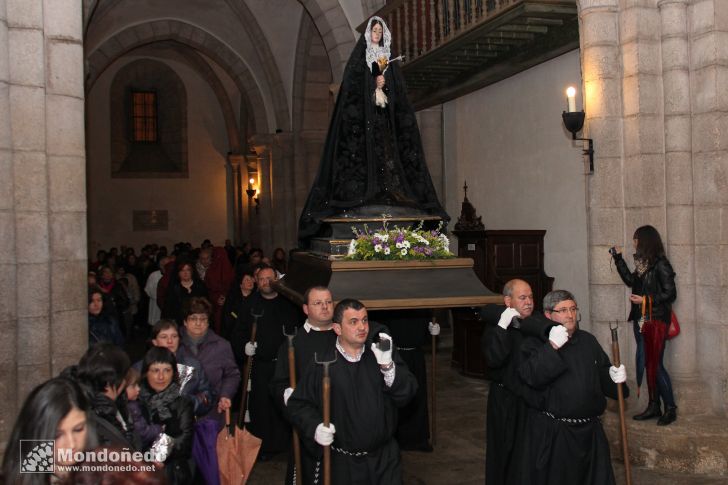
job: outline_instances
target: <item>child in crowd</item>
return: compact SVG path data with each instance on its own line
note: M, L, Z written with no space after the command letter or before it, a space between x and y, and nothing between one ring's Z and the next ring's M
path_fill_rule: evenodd
M161 425L150 423L145 415L141 402L138 400L140 392L140 382L141 376L139 371L132 367L127 375L129 382L126 389L128 404L128 411L134 425L134 429L141 441L142 449L146 450L153 443L155 439L163 430Z

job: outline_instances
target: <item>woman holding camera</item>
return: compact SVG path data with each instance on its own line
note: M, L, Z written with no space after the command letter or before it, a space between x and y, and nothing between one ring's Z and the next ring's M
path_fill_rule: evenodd
M649 397L649 403L647 409L633 418L637 420L645 420L659 417L657 425L668 425L676 420L676 407L670 378L663 364L665 345L672 312L672 305L676 298L675 272L666 256L662 241L658 231L653 226L647 225L638 228L633 235L635 268L633 272L629 270L618 246L610 249L622 281L633 290L630 296L631 307L629 318L632 322L637 345L636 362L639 387L643 370L646 366ZM644 320L651 320L663 325L654 332L643 333ZM661 408L660 398L664 405L664 414Z

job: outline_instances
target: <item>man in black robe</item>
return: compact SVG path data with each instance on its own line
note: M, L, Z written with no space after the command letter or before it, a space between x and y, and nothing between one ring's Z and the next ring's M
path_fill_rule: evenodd
M318 286L308 289L304 294L303 312L308 316L302 328L299 328L292 340L292 344L295 352L295 375L298 383L307 372L315 368L314 355L322 355L335 346L336 336L333 330L332 322L333 312L333 301L331 292L326 287ZM290 420L287 410L287 402L294 390L290 387L288 352L288 341L279 348L274 377L270 387L273 397L286 418ZM321 463L316 454L311 452L308 447L301 447L301 470L295 471L302 478L301 483L305 485L316 483L316 478L321 476ZM294 462L292 452L289 457L289 464L285 483L290 484L295 483L294 470Z
M532 289L528 283L519 279L513 279L504 284L503 293L505 306L499 305L488 305L481 309L481 318L486 324L481 340L481 347L486 364L486 376L491 382L488 395L486 423L486 485L511 485L528 483L527 469L521 467L522 441L524 436L527 410L525 401L521 397L521 384L516 375L520 348L524 338L530 336L546 341L549 329L555 324L539 313L534 313L534 305Z
M261 454L264 459L275 453L288 450L290 442L290 427L285 421L269 390L275 371L279 348L285 340L283 330L285 325L286 333L292 333L298 326L301 319L299 311L290 301L278 294L272 285L276 279L275 271L268 266L258 272L256 279L258 291L249 302L250 312L241 316L246 322L238 330L233 338L233 348L239 359L243 360L241 349L247 357L254 357L250 379L250 389L247 406L250 422L248 428L251 433L262 439ZM255 342L250 341L252 325L255 321L256 325ZM257 322L253 314L258 315Z
M613 485L615 481L608 444L599 418L607 408L605 396L617 399L617 383L625 383L626 373L624 366L614 367L594 336L578 328L578 307L574 297L569 291L555 290L544 297L544 313L548 318L562 325L551 328L548 343L529 336L521 347L522 360L517 373L528 391L524 395L528 403L527 434L528 451L524 465L530 467L531 478L530 483L534 485ZM625 384L623 393L628 397L629 391Z
M391 337L372 324L371 333L366 308L358 300L344 299L334 309L333 326L337 336L335 347L318 357L319 361L336 361L329 366L331 385L331 425L324 426L322 416L322 386L323 366L317 366L315 370L307 373L288 401L288 408L292 421L303 439L312 440L323 446L331 445L332 454L332 484L349 484L389 485L402 483L399 447L393 438L397 424L397 408L406 405L417 392L416 378L411 374L393 346Z
M425 356L422 347L431 342L432 335L438 335L440 331L440 325L430 322L432 312L424 310L397 310L393 311L377 311L371 317L386 325L396 343L396 347L405 363L417 380L418 387L417 393L407 406L399 409L398 427L395 436L399 445L402 450L424 451L431 452L428 409L427 386L427 374Z

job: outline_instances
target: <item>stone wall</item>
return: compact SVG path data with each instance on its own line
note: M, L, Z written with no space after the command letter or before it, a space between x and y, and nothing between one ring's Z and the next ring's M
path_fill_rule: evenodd
M0 0L0 325L5 330L0 345L0 395L4 396L0 405L0 442L6 439L14 423L18 407L31 389L78 359L86 347L86 218L82 14L81 0Z
M167 245L168 249L177 241L188 241L197 246L207 237L220 246L228 236L228 217L226 173L226 155L230 145L222 110L210 84L175 51L158 52L159 57L153 59L125 56L108 68L100 77L88 94L88 190L89 212L89 252L94 255L97 250L125 244L139 249L142 245L153 242ZM127 66L140 65L154 66L155 73L162 64L182 86L161 84L157 86L159 98L175 96L178 91L186 93L186 100L180 102L179 110L183 108L188 135L181 141L188 154L189 175L181 177L165 176L161 173L145 174L135 173L133 178L119 178L114 175L112 162L123 147L111 138L116 132L110 128L124 113L113 112L124 109L119 103L113 101L114 86L117 73L123 73ZM133 230L132 212L136 210L167 210L169 216L168 231ZM171 115L163 112L160 104L160 117Z
M561 112L566 109L565 88L570 85L579 86L579 51L572 51L507 79L447 103L443 106L444 116L444 170L436 171L433 167L433 182L440 176L444 181L445 190L442 199L454 223L460 213L464 181L469 185L468 197L482 217L486 229L515 229L546 230L544 260L546 273L555 278L554 287L569 290L575 294L582 312L584 327L591 329L593 325L589 315L587 221L585 195L585 185L591 176L581 154L582 144L573 141L561 122ZM426 146L433 143L432 134L426 125L421 125ZM599 156L601 147L598 141L595 147Z
M728 329L721 317L728 306L728 218L726 190L728 183L728 66L728 4L721 0L580 0L581 46L588 133L595 139L598 166L588 185L590 265L590 288L593 321L604 323L627 314L627 290L603 256L612 244L627 246L630 255L632 234L639 225L650 224L659 229L677 276L678 297L675 308L684 332L667 346L666 364L673 376L678 406L688 413L711 410L705 403L712 402L712 411L724 414L728 395ZM624 355L634 355L632 330L625 324L620 331ZM600 336L607 341L606 331Z

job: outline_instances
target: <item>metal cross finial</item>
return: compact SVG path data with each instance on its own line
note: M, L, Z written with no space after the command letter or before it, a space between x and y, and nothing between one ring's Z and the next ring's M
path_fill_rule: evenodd
M468 187L467 185L467 181L465 181L464 184L463 188L464 190L464 196L467 200L467 191Z

